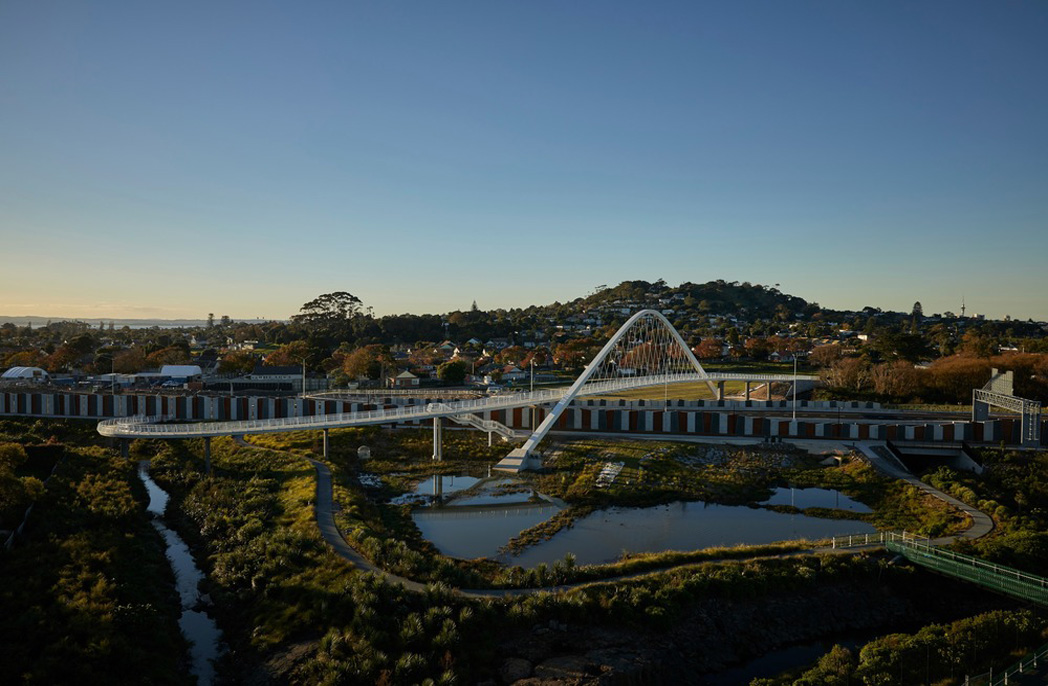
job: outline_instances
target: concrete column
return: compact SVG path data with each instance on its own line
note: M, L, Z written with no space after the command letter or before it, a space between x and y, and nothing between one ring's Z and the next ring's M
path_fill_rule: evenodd
M212 470L211 469L211 437L204 437L204 448L205 466L205 470L206 474L210 475Z
M118 439L120 446L120 453L121 457L126 459L129 458L129 439Z
M725 381L721 381L717 383L717 400L723 400L725 393Z
M323 431L323 438L322 442L323 450L323 456L326 461L329 456L329 429L325 428Z
M488 447L492 447L493 443L493 432L488 431L487 434L488 443Z
M442 417L433 417L433 454L432 459L436 461L442 461Z
M751 382L746 380L745 385L745 395L744 397L746 401L751 401Z

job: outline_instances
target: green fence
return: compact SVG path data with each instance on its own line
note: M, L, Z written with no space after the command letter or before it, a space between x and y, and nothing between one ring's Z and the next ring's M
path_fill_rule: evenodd
M979 558L934 547L929 542L892 536L885 541L885 546L891 551L902 555L913 562L956 578L972 582L991 590L1048 608L1048 579L1002 565L992 563Z
M934 546L929 539L916 536L907 532L875 532L877 533L835 537L829 541L831 548L849 548L871 546L883 546L892 552L902 555L913 562L955 578L972 582L991 590L1048 608L1048 578L1035 575L1006 566L989 562L980 558L955 552Z
M972 582L985 588L1048 608L1048 579L972 556L954 552L933 546L930 540L905 532L875 532L877 533L835 537L829 541L832 548L850 548L872 546L883 546L915 563L952 577ZM964 683L969 686L1005 686L1019 683L1023 676L1043 670L1048 660L1048 644L1024 657L1006 670L966 678Z

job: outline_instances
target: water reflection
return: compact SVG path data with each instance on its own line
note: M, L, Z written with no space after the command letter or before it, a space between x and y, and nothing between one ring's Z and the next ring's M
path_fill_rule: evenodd
M729 506L691 502L679 502L668 505L646 508L613 508L597 512L575 522L572 528L561 531L549 540L525 550L510 561L530 568L542 562L551 563L569 553L574 553L578 564L596 564L614 561L625 552L635 553L674 550L693 550L711 547L744 544L754 545L805 538L813 539L851 533L864 533L876 531L871 525L853 520L823 519L742 506Z
M578 564L595 564L617 560L624 552L657 552L669 550L691 550L723 545L760 544L805 538L816 539L834 535L873 532L875 528L860 521L823 519L744 506L728 506L681 501L672 504L646 508L609 508L576 521L573 526L503 562L530 567L562 559L569 552L575 555ZM446 555L459 558L496 557L500 548L521 532L554 516L565 504L551 502L522 480L502 475L485 478L444 475L426 479L402 499L421 506L411 514L422 535ZM780 488L763 504L834 508L859 513L870 512L867 506L829 489L802 489Z
M163 538L167 546L166 555L174 572L182 609L179 625L183 634L191 644L192 671L201 686L206 686L214 682L215 674L213 662L220 654L221 633L213 619L204 612L195 609L200 603L199 583L203 578L203 574L197 567L187 546L177 533L165 526L160 520L164 513L169 497L148 475L148 462L142 460L139 464L139 476L145 485L149 496L148 511L154 516L152 523Z
M857 513L869 513L873 511L866 505L852 499L835 490L819 488L797 488L782 487L776 489L771 498L762 502L763 505L791 505L801 509L812 507L828 508L845 510Z

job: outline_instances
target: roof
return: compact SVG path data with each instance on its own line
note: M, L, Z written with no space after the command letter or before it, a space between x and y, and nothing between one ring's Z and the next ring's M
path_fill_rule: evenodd
M288 376L301 376L303 372L302 366L292 365L278 366L256 365L252 372L253 375Z
M38 367L16 366L5 371L0 377L6 379L29 379L41 377L49 377L48 372Z
M160 374L164 376L183 377L198 376L202 374L201 368L197 365L163 365L161 369Z

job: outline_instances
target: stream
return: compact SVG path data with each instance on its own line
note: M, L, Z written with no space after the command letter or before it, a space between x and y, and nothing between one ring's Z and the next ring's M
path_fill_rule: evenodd
M148 461L141 461L139 465L139 476L145 485L149 496L148 511L153 515L152 524L162 536L167 546L166 555L175 574L177 590L180 598L182 613L179 623L182 633L190 643L191 671L196 678L199 686L209 686L215 682L214 660L220 655L221 634L215 622L205 611L195 609L202 604L198 583L205 577L195 563L188 547L178 534L166 526L162 521L169 497L148 475Z

